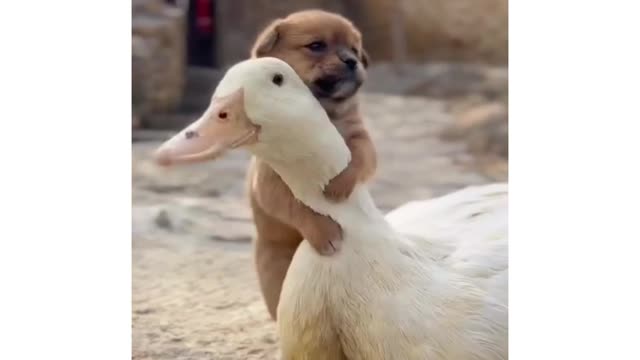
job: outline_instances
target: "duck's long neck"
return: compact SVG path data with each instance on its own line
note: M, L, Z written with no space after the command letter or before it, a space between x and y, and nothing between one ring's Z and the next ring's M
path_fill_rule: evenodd
M342 225L358 222L379 220L382 216L373 202L366 186L357 186L349 199L337 204L326 199L323 193L324 188L350 164L351 153L343 138L317 102L311 96L309 102L302 106L288 108L288 117L304 123L291 127L288 122L281 126L276 122L263 120L270 125L260 135L261 141L250 149L253 153L271 166L288 186L297 199L317 212L331 217ZM253 117L261 116L263 114L257 113Z
M384 217L374 203L366 185L357 185L349 199L339 203L331 202L324 196L323 191L326 185L346 168L351 158L350 151L336 130L334 136L318 136L310 143L301 144L300 149L306 149L293 156L271 160L265 159L284 181L297 199L317 212L331 217L343 226L357 222L359 225L381 223ZM289 141L284 146L296 146ZM323 138L329 140L324 142ZM340 140L338 144L336 138Z
M360 226L378 223L385 218L374 203L366 185L357 185L350 197L343 201L338 203L328 200L323 193L324 188L332 178L336 176L339 172L332 176L328 175L324 168L316 161L311 160L288 165L277 164L271 166L288 186L297 199L318 213L329 216L343 226L356 223Z

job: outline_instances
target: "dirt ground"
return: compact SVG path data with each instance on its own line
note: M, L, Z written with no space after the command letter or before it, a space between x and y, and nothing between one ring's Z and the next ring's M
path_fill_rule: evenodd
M168 133L147 135L147 140L133 143L133 359L177 360L182 359L278 359L276 330L262 301L253 267L251 241L254 232L243 187L243 180L249 155L243 152L231 153L218 162L169 170L156 168L149 160L149 154ZM440 134L453 121L445 101L418 97L364 94L362 99L369 126L379 153L379 171L371 189L377 205L386 211L412 199L430 198L473 184L487 183L494 180L477 171L464 143L443 140Z

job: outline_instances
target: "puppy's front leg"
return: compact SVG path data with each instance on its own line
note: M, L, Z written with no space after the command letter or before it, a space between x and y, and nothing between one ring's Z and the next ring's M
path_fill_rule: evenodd
M299 231L318 253L322 255L331 255L339 249L342 238L342 229L334 220L327 216L320 214L296 199L285 183L269 168L261 168L254 183L257 187L252 190L258 204L269 215Z
M351 152L352 159L346 168L339 174L331 180L324 190L324 194L328 199L339 202L348 198L351 194L356 184L365 182L373 176L377 165L376 152L373 143L366 132L364 130L352 136L346 141L346 143Z
M297 215L295 220L297 224L296 227L318 253L322 255L332 255L340 249L342 241L342 230L339 224L329 217L317 213L310 208L296 200L299 207L296 211Z

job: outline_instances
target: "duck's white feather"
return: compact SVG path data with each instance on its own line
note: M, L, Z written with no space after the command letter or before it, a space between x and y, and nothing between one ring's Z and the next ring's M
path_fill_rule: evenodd
M427 244L431 247L430 252L439 258L439 263L458 271L463 271L468 276L486 277L508 270L508 228L508 184L490 184L492 185L470 187L439 198L420 201L412 201L401 206L388 213L385 218L399 233L415 238L418 243L420 238L428 238Z
M320 343L313 339L334 337L347 359L507 359L508 288L507 283L507 198L506 185L492 185L465 189L437 199L408 203L387 215L388 222L376 216L366 190L357 189L354 197L345 204L314 204L318 209L334 215L345 231L344 245L339 255L329 258L318 256L306 242L301 245L293 260L283 288L279 310L280 329L284 348L296 358ZM313 356L333 358L317 349Z

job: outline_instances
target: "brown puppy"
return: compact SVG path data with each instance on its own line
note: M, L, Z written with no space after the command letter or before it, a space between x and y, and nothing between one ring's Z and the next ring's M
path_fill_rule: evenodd
M324 195L331 200L340 201L348 198L356 184L367 181L374 174L376 166L376 153L372 142L364 126L358 106L356 94L364 80L368 63L367 55L362 46L361 35L351 22L339 15L318 10L308 10L291 14L287 18L274 20L258 37L252 49L252 57L275 57L285 61L294 69L319 100L351 151L352 159L348 167L325 187ZM341 227L330 218L319 214L296 200L286 185L270 167L254 158L251 163L248 175L249 192L257 233L255 258L261 289L271 316L276 319L276 310L283 281L295 250L305 237L320 254L330 255L338 250L342 239Z

